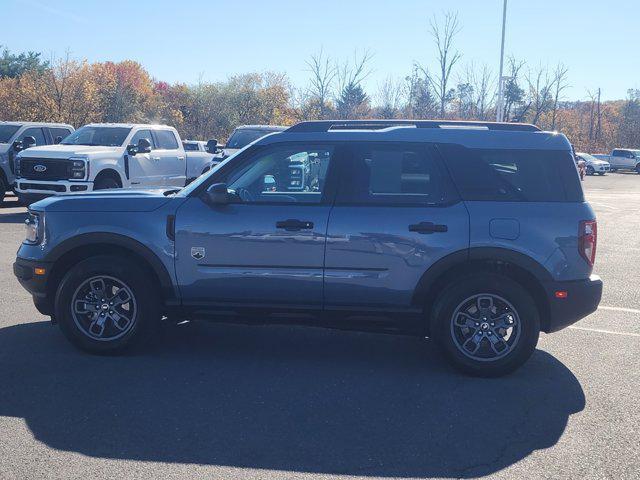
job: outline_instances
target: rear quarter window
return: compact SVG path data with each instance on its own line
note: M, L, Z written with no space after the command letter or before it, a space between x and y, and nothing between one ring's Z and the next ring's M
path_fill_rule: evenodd
M473 201L544 202L584 202L582 189L571 151L486 149L472 149L452 144L440 144L439 148L452 175L454 181L463 199Z
M158 142L158 148L161 149L173 150L179 148L178 142L172 130L156 130L155 132Z

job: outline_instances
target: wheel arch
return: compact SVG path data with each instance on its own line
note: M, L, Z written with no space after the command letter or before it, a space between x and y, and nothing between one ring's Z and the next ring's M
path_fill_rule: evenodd
M522 253L502 248L488 247L478 247L472 249L455 252L444 257L429 268L422 276L414 292L412 304L417 307L422 307L425 312L429 312L443 289L457 277L475 273L497 273L512 279L525 288L532 296L540 312L541 330L547 331L550 313L550 307L543 283L553 280L551 275L545 267L532 258Z
M94 179L94 185L100 178L109 177L115 179L118 183L121 189L123 187L123 183L121 174L115 169L111 167L106 167L108 168L101 169L96 175Z
M162 299L166 305L174 305L178 302L171 277L166 267L156 254L146 246L136 240L119 234L107 233L89 233L72 238L56 246L49 254L45 260L53 264L48 280L49 298L54 298L59 284L67 270L79 261L94 255L106 255L111 254L124 255L140 263L149 273L153 281L160 290Z

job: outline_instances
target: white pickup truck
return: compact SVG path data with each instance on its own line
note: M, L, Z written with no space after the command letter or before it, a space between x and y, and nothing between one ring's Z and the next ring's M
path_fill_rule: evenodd
M611 171L622 170L633 170L640 174L640 150L636 149L617 148L612 151L611 155L595 154L594 157L609 162Z
M74 193L113 188L137 188L173 186L182 187L201 174L211 158L207 155L190 155L185 151L178 132L174 128L163 125L130 124L89 124L79 129L55 145L28 148L16 156L16 192L23 202L28 203L44 196L68 193Z

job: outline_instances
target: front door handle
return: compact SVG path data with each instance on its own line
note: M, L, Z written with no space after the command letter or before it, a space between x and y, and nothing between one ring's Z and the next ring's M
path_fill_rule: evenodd
M441 224L435 224L432 222L419 222L421 223L409 225L409 231L418 233L423 234L427 234L447 232L449 226Z
M152 157L152 160L156 161L160 161L160 157Z
M285 220L276 222L276 227L279 229L283 229L287 231L298 231L304 229L313 229L315 223L308 221L302 221L295 219L289 219Z

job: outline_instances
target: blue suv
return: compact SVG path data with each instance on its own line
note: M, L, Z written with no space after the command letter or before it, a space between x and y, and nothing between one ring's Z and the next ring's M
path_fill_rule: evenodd
M535 125L439 121L380 121L308 121L254 141L182 190L105 191L48 198L30 206L26 239L19 250L13 271L43 314L49 315L74 345L91 352L117 352L147 337L164 316L170 320L217 319L224 322L291 323L432 337L453 365L472 375L495 376L511 372L525 362L535 349L540 331L554 332L597 310L603 283L592 272L596 252L597 226L592 208L585 202L570 143L564 135L540 131Z

